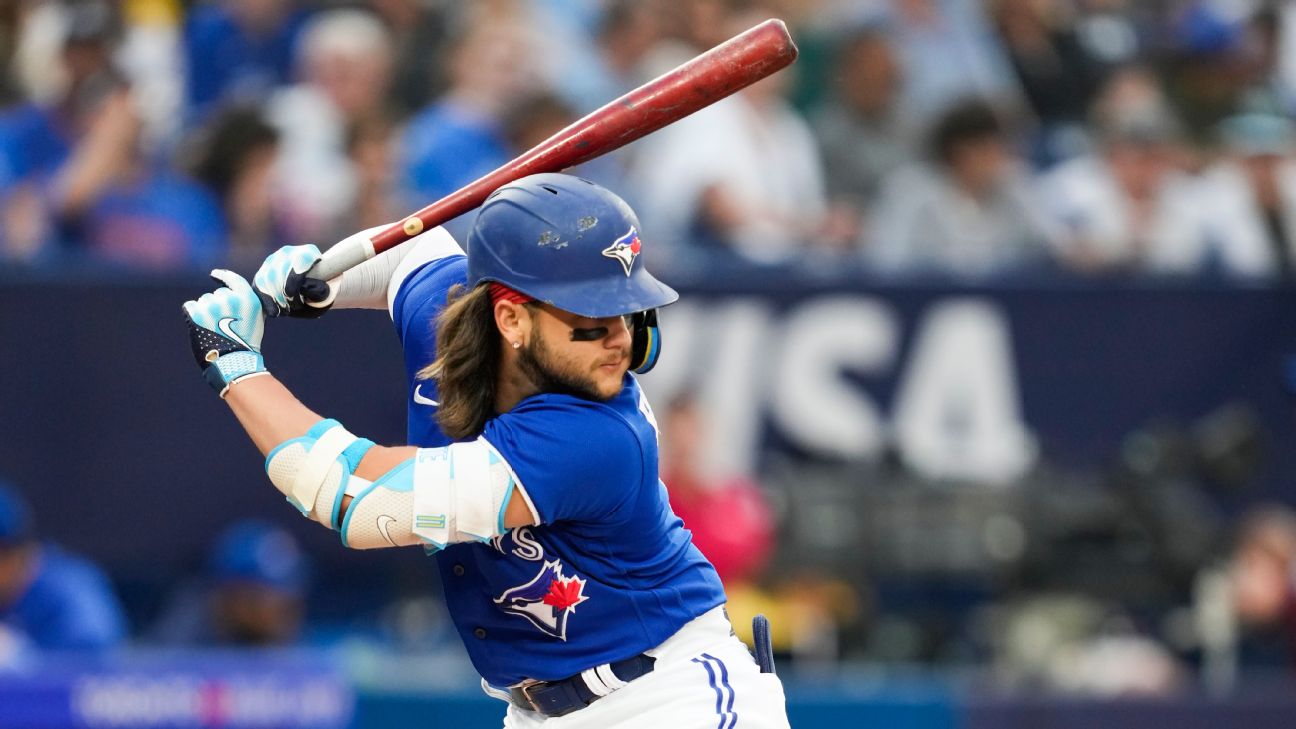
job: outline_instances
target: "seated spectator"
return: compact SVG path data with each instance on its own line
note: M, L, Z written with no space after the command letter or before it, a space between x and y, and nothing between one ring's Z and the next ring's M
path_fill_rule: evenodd
M1020 90L1000 40L988 22L983 0L896 0L876 5L886 8L877 16L888 25L889 37L900 55L905 82L901 90L900 110L907 124L923 124L962 99L973 96L1000 107L1018 102Z
M128 89L121 89L103 101L88 132L53 178L49 193L59 241L66 249L84 253L94 261L138 269L171 270L187 267L206 268L219 261L227 245L225 223L219 202L205 187L173 169L165 161L147 158L140 142L141 123Z
M430 3L425 0L371 0L365 5L380 16L392 37L390 53L393 58L393 76L389 89L388 103L395 115L403 118L424 107L433 96L443 90L445 84L442 53L447 42L451 17L462 8L457 4Z
M1245 9L1242 5L1195 0L1167 18L1164 43L1156 66L1179 119L1183 122L1187 136L1198 142L1206 142L1221 122L1236 111L1249 95L1264 84L1266 60L1256 54L1265 52L1262 35L1251 32L1249 15L1260 3Z
M712 563L727 586L757 579L771 556L774 546L774 523L772 511L761 488L752 480L739 476L714 477L706 473L707 440L700 412L691 396L683 395L672 401L666 411L663 422L661 450L661 476L669 491L671 507L692 534L692 541Z
M233 108L220 115L202 141L192 170L195 178L216 195L222 207L228 234L227 265L236 268L256 267L263 258L289 238L284 224L273 204L271 171L278 152L280 136L277 130L265 122L258 110L251 108Z
M839 630L859 619L859 604L853 589L840 580L825 577L805 568L777 575L768 572L777 544L775 513L765 490L752 478L737 474L716 474L707 462L710 448L724 446L708 435L702 412L692 395L687 393L674 398L663 414L660 455L661 477L669 493L671 508L690 532L692 541L714 566L725 585L729 612L736 634L751 642L751 618L764 613L771 621L772 644L780 659L788 658L803 663L836 659L839 651Z
M511 155L517 156L536 146L577 120L575 112L561 97L547 90L523 95L512 106L503 119L504 137L508 142ZM624 186L624 157L615 153L602 155L566 171L613 189Z
M1296 123L1279 115L1254 113L1231 117L1220 126L1220 134L1224 157L1205 172L1203 182L1207 189L1202 198L1211 210L1199 233L1203 238L1199 245L1212 248L1224 273L1248 278L1291 281L1296 273Z
M109 3L83 2L68 5L67 29L60 41L60 66L68 75L67 89L48 103L23 106L0 119L0 247L12 258L32 260L69 253L133 267L164 268L213 264L225 246L224 227L217 202L200 185L171 170L165 161L146 150L138 96L112 63L118 41L118 23Z
M1090 104L1109 68L1078 32L1074 10L1060 0L993 0L990 11L1026 101L1039 123L1035 136L1033 159L1042 165L1049 165L1079 152L1085 138L1083 127Z
M836 57L833 96L811 117L823 160L827 193L830 200L848 207L858 215L871 208L886 176L915 157L911 135L899 118L897 104L902 75L895 52L881 26L867 26L844 38Z
M736 254L757 264L782 264L805 252L811 243L838 248L847 236L829 229L822 169L810 126L784 98L784 89L791 77L785 72L775 74L650 136L636 152L633 176L646 230L655 240L662 241L660 262L670 266L670 259L688 255L688 250L666 252L666 241L694 241ZM728 16L725 26L735 34L770 16L755 9Z
M637 3L640 7L646 7L657 14L656 37L637 62L649 78L660 75L732 37L732 24L727 21L734 11L752 3L743 0L648 0Z
M30 99L0 113L0 258L31 260L51 251L52 225L47 189L56 171L68 160L75 145L85 137L100 112L105 99L123 88L125 81L112 59L120 40L120 17L107 2L80 2L63 7L53 4L29 10L20 31L37 35L55 28L61 35L52 41L52 57L28 58L27 64L45 63L41 78L62 77L64 82L30 90Z
M281 217L287 224L286 241L328 244L355 230L339 231L339 222L347 217L359 194L359 182L346 148L348 129L364 116L383 113L392 77L391 36L373 13L352 9L322 12L312 17L302 29L296 65L298 83L278 90L267 103L267 119L280 131L280 152L274 164L274 201Z
M356 181L356 199L345 213L336 217L333 239L338 240L357 231L389 225L412 211L404 208L398 187L396 149L398 137L394 121L380 113L364 114L353 121L348 128L346 138L346 153Z
M1234 612L1243 629L1241 662L1251 667L1279 665L1296 670L1296 515L1285 505L1257 508L1245 518L1239 530L1229 570Z
M571 109L583 115L632 90L653 76L647 70L648 56L662 36L665 13L678 9L665 6L681 4L677 0L667 3L656 0L614 0L598 3L579 3L599 15L579 13L554 13L552 0L531 0L532 14L546 38L554 39L555 52L547 55L542 71L546 81Z
M244 520L231 525L220 536L208 556L206 576L201 583L182 586L148 635L152 641L175 645L264 647L292 645L300 639L307 584L307 562L296 541L287 531L256 520Z
M877 202L865 247L868 261L882 271L895 274L934 274L967 277L993 276L1045 263L1049 258L1049 244L1052 234L1046 221L1036 213L1037 207L1022 161L1008 144L1003 126L994 109L979 101L968 101L947 111L936 123L929 140L931 162L900 169L889 178Z
M511 104L526 91L535 89L533 70L528 63L536 47L529 29L514 20L479 13L471 15L468 27L450 52L449 68L450 84L448 90L410 120L400 140L401 182L408 210L416 210L497 168L511 158L503 127L503 119Z
M186 91L191 121L199 121L225 103L245 104L264 101L273 89L289 81L299 35L307 15L306 11L297 9L293 0L216 0L194 6L185 21L184 44L186 59Z
M550 137L576 120L576 115L570 106L554 93L546 90L525 95L513 105L503 119L504 136L511 150L517 153L525 152Z
M107 576L95 565L52 544L38 541L33 517L24 499L13 489L0 482L0 633L41 650L90 650L116 647L126 637L127 627L118 599Z
M1038 181L1045 212L1062 231L1059 254L1065 265L1078 272L1098 274L1129 272L1187 275L1197 273L1203 264L1197 231L1202 210L1198 185L1182 170L1179 126L1154 93L1147 90L1148 80L1141 80L1141 72L1117 76L1096 103L1099 152L1075 158L1052 169Z

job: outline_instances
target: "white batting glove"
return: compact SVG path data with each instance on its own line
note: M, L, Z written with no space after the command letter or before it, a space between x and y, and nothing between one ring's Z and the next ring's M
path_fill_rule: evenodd
M225 285L195 300L184 302L183 309L189 325L191 350L207 382L224 398L233 383L245 378L267 373L260 350L265 319L260 298L247 281L232 271L218 269L211 272L212 278Z
M322 256L316 245L285 246L268 256L254 276L253 282L259 293L268 316L287 316L303 318L318 318L333 304L334 289L325 281L309 277L305 275Z

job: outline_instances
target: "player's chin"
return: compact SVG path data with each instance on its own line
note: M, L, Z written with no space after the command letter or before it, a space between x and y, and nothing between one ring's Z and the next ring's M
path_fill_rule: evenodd
M596 389L601 397L606 400L615 397L622 389L625 375L628 370L628 363L624 361L609 365L601 365L596 367L595 376Z

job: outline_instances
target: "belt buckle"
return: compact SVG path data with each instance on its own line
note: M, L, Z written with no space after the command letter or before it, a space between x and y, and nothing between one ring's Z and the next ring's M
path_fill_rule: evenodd
M529 680L518 686L518 690L530 705L531 710L538 713L545 714L530 693L530 689L543 685L544 682L536 680Z

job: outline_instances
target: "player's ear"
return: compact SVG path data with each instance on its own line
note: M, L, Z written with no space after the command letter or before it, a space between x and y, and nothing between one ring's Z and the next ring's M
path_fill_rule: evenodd
M510 343L516 342L521 343L526 341L529 335L532 322L531 312L522 304L502 300L495 303L494 308L494 313L496 325L504 339Z

